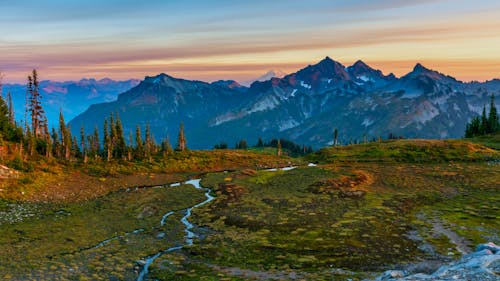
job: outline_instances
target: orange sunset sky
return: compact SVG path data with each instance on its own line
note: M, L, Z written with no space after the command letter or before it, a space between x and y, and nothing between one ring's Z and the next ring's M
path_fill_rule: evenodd
M121 79L138 78L163 72L178 77L208 81L227 79L245 81L259 76L271 69L291 72L329 56L348 66L359 59L387 74L392 72L399 76L409 72L417 62L464 81L500 78L500 1L427 0L413 1L384 0L380 1L338 1L334 0L284 1L226 1L222 0L208 1L138 1L124 0L97 1L27 0L27 1L0 1L0 67L4 82L23 82L31 69L37 68L42 79L62 80L78 80L84 77Z

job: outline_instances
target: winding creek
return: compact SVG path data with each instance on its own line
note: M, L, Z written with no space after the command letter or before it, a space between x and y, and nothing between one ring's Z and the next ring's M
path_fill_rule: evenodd
M189 180L183 183L187 185L192 185L198 189L203 189L206 191L205 194L206 200L191 207L186 210L184 215L181 220L185 227L185 231L186 235L184 236L185 240L183 245L174 246L167 249L159 252L154 255L144 259L142 263L143 265L142 269L139 274L137 281L141 281L145 279L149 271L149 267L156 259L160 257L164 254L178 250L186 246L189 246L193 244L193 239L197 236L192 230L194 226L188 219L192 215L192 210L196 208L206 204L215 199L212 195L210 195L211 190L200 185L200 179L195 179L193 180ZM175 212L171 211L163 216L160 223L162 227L163 226L167 218ZM169 186L176 186L180 185L180 183L174 183Z
M179 250L186 246L190 246L193 245L193 239L198 236L192 231L194 226L188 219L191 215L193 210L210 202L216 198L211 195L211 191L209 188L205 188L200 185L201 179L192 179L194 180L189 180L183 183L184 184L193 186L197 189L205 189L205 194L206 200L191 207L187 208L184 215L181 219L181 221L185 228L184 244L175 246L161 251L140 261L142 265L142 269L139 274L137 281L143 281L146 277L149 272L149 268L153 262L164 254ZM268 169L263 171L274 172L279 170L284 171L288 171L297 168L296 166L291 166L289 167ZM160 224L162 227L165 223L165 220L175 212L169 210L162 218ZM182 183L174 183L169 186L180 186Z

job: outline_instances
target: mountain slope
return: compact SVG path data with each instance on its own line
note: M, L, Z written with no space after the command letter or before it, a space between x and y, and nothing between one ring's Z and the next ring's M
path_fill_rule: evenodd
M205 147L213 145L215 136L202 136L197 132L205 132L209 121L220 112L225 112L229 109L236 107L247 98L243 91L229 87L222 86L218 83L211 84L199 81L192 81L174 78L164 73L154 77L149 77L130 90L120 95L116 101L112 102L93 105L85 112L73 119L70 123L75 132L83 126L88 134L96 127L102 129L104 119L109 117L111 113L118 114L124 126L124 130L127 134L134 131L137 124L144 130L148 124L157 141L168 136L172 139L176 137L179 125L182 121L187 128L186 133L188 141L193 141L193 147ZM195 144L194 139L199 139Z
M193 148L209 148L222 140L230 144L245 138L251 144L259 138L285 137L299 143L320 147L331 143L333 128L339 128L339 139L345 143L351 139L362 139L365 135L370 138L391 134L399 136L426 138L454 138L462 136L466 122L481 111L483 105L488 103L490 94L500 94L500 83L496 81L465 83L417 64L411 72L397 79L393 74L386 75L360 61L348 67L327 57L320 62L283 77L253 83L248 89L232 81L220 81L210 84L202 82L177 79L164 74L154 77L148 77L136 87L120 95L116 102L93 106L70 123L75 130L83 124L89 131L94 125L101 126L102 120L112 112L118 112L128 132L132 131L136 124L143 126L150 124L157 140L168 134L171 138L176 136L179 122L185 122L189 146Z

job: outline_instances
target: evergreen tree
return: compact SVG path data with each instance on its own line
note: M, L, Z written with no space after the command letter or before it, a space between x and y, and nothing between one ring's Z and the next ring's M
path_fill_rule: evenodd
M29 101L29 113L31 117L31 129L35 139L49 133L43 128L47 127L47 120L41 102L41 95L39 90L39 86L38 75L36 69L34 69L31 77L28 77L28 93L30 94Z
M100 149L100 141L98 128L97 125L94 129L94 131L92 139L92 147L94 158L95 159L97 159Z
M9 122L13 125L15 125L14 110L12 97L10 91L7 94L7 102L9 114Z
M145 135L145 139L144 150L145 154L144 157L149 160L151 160L152 148L151 133L149 124L146 124Z
M187 147L186 146L186 141L184 131L184 125L182 122L180 123L179 132L177 146L177 150L180 151L185 151Z
M11 126L11 124L9 120L9 110L0 94L0 134L1 134L3 138L7 138L7 136Z
M84 128L85 127L81 126L80 131L80 140L81 152L83 156L83 162L86 163L88 159L86 146L85 141L85 133Z
M109 147L111 155L110 158L112 158L115 151L115 149L117 141L117 134L114 117L113 118L113 113L111 113L109 119L109 124L108 122L109 128Z
M500 126L498 113L496 108L494 99L494 95L492 95L491 98L490 105L490 109L488 119L488 133L495 133L499 131L500 131Z
M137 125L136 128L136 139L135 154L135 158L140 159L141 159L144 157L143 140L142 142L141 131L139 125Z
M72 140L71 154L74 158L82 156L81 155L81 153L77 138L75 135Z
M52 153L56 158L60 158L62 157L60 153L61 149L61 145L59 141L59 137L55 128L52 128L52 134L51 132L52 142Z
M108 120L106 119L104 119L103 131L104 145L104 151L107 162L111 160L112 145L111 142L110 132L109 134Z
M246 140L243 139L239 141L238 146L237 148L240 149L247 149L248 147Z
M489 125L486 113L486 106L483 106L483 110L481 115L480 126L480 130L479 134L482 135L486 134L488 130Z
M131 131L129 131L129 145L127 147L127 160L130 161L132 160L133 146L133 135Z
M168 155L172 153L173 151L172 147L170 143L169 137L168 134L162 143L161 146L162 151L164 155Z
M263 147L264 145L264 144L261 137L259 137L258 140L257 147Z
M115 129L116 137L115 135L116 140L115 151L115 157L118 158L122 158L124 157L126 152L127 152L127 147L124 136L123 127L120 119L117 113L116 118Z
M62 112L63 111L60 111L59 120L59 132L61 140L61 147L63 151L59 154L64 155L65 160L70 160L71 156L72 145L72 138L70 129L69 125L67 126L66 126Z
M333 145L336 146L337 146L338 142L338 130L336 127L334 130L334 138Z

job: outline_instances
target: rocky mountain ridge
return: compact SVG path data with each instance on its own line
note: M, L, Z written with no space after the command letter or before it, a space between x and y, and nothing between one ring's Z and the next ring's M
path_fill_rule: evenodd
M251 143L256 142L258 137L266 138L279 137L286 138L298 143L319 147L331 144L334 127L339 129L339 139L344 143L354 139L385 137L389 134L414 138L455 138L462 137L467 122L474 116L480 113L484 104L488 104L491 95L500 94L500 80L493 80L482 83L476 82L465 83L418 64L407 74L399 78L392 74L385 75L360 60L348 67L328 57L319 62L280 78L275 77L265 81L256 81L247 88L234 81L220 81L209 83L175 78L165 74L147 78L136 86L120 95L117 101L91 106L88 110L71 121L71 126L76 130L83 126L88 130L101 126L103 121L112 111L121 117L126 132L133 131L136 125L144 126L149 124L158 141L167 135L175 137L179 122L185 122L188 144L193 148L210 148L221 140L230 144L244 138Z

